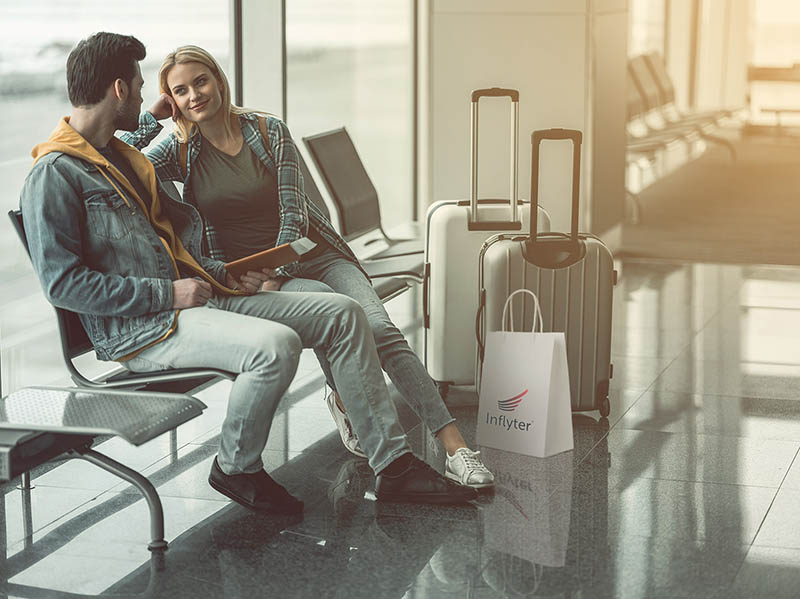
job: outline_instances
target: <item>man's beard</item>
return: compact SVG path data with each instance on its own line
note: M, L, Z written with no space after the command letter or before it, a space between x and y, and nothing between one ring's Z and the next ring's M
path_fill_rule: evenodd
M114 124L116 130L131 131L135 131L138 127L139 111L138 106L135 106L133 102L128 102L119 109L115 117Z

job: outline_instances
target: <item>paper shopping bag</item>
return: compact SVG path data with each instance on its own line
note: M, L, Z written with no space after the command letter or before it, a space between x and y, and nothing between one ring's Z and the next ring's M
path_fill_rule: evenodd
M567 361L565 336L563 332L518 332L502 330L487 332L482 376L480 385L477 441L481 445L537 457L545 457L573 449L570 385ZM511 294L506 303L506 309L515 294L522 292L533 296L538 310L538 301L531 291L523 289ZM504 309L503 323L507 322Z

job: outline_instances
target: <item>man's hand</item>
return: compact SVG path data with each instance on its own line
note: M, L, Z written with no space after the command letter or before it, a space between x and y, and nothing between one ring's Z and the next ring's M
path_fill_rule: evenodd
M180 279L172 282L173 292L173 309L181 309L202 306L206 304L212 295L212 289L211 284L206 281L191 279Z
M162 120L171 116L174 120L179 115L179 111L172 97L166 93L162 93L148 111L153 115L156 120Z

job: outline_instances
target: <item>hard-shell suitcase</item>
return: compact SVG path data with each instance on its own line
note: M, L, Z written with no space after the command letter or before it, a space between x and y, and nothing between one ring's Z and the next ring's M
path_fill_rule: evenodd
M423 286L424 342L424 360L429 373L438 384L442 395L446 396L449 385L473 385L475 381L475 350L474 321L477 308L476 293L478 286L478 253L485 240L494 234L504 231L529 231L530 212L527 202L518 200L518 156L519 92L511 89L492 88L472 91L471 110L471 183L469 200L438 201L429 208L426 219L425 274ZM513 105L510 186L512 198L478 200L478 102L481 97L505 97L510 97ZM549 230L549 215L539 208L537 222L540 230Z
M510 293L523 287L534 292L540 300L544 330L565 332L573 411L600 410L602 417L610 413L608 391L613 369L610 360L613 287L617 280L611 252L597 237L578 232L581 131L551 129L532 133L531 203L538 202L539 147L542 140L570 140L574 143L571 233L539 233L535 235L501 234L493 236L482 246L479 257L479 285L477 325L478 349L476 361L479 373L482 362L483 341L486 331L500 330L503 306ZM532 306L523 304L513 325L515 330L532 326ZM536 213L531 214L531 226L536 227Z

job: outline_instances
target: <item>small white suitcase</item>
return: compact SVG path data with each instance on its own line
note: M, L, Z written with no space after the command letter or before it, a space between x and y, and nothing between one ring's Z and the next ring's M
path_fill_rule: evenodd
M519 94L517 90L492 88L472 91L471 110L471 137L470 200L437 201L429 208L426 219L425 276L423 284L424 344L425 365L445 398L449 385L475 385L476 322L478 279L478 257L482 244L494 234L505 232L526 232L530 230L530 203L518 199ZM481 97L510 97L513 105L510 180L511 198L478 200L477 161L478 102ZM538 231L549 231L550 216L539 207Z

